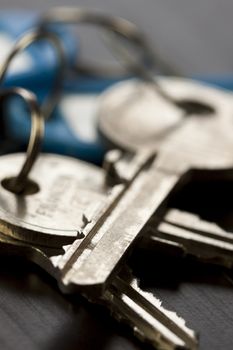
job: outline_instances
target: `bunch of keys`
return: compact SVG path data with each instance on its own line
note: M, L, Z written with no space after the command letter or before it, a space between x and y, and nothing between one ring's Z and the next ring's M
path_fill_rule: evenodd
M24 156L20 154L2 156L1 165L4 172L1 177L1 242L4 250L12 248L39 264L58 279L62 289L69 291L78 291L94 302L101 302L109 307L118 318L126 318L128 322L142 338L146 338L154 344L173 348L174 342L180 346L195 348L196 341L194 335L176 315L163 309L157 299L142 292L126 266L121 267L121 262L127 250L152 214L157 202L155 194L151 197L151 183L149 179L153 173L153 153L147 152L138 155L132 159L119 159L114 164L119 166L121 177L117 182L113 181L111 167L107 167L116 157L110 153L106 171L77 160L53 155L41 155L31 172L30 179L28 174L38 153L43 127L41 114L31 94L22 90L12 91L18 94L28 102L34 119L28 155L20 174L15 176L15 167L21 164ZM149 197L152 207L145 210L146 202ZM4 98L10 94L5 92L0 95ZM164 190L168 191L166 183ZM145 187L146 193L141 190Z
M195 333L185 325L185 321L172 312L164 309L156 296L143 291L128 266L127 259L131 251L143 246L157 249L158 243L173 246L179 246L188 253L202 259L217 262L228 267L232 267L232 241L230 234L213 225L193 217L191 223L189 214L180 212L167 212L167 202L184 183L194 176L204 177L211 176L222 179L230 176L233 160L230 150L232 145L231 128L232 109L230 96L225 93L182 80L165 82L158 99L152 91L157 113L159 105L162 117L172 118L154 134L154 129L147 125L146 116L150 117L148 110L143 115L143 120L140 126L135 123L135 110L130 115L133 119L131 125L134 129L129 129L127 120L130 109L135 109L133 102L144 98L145 86L138 90L132 82L128 83L133 92L120 94L123 100L119 100L118 87L115 88L118 96L114 102L115 90L105 95L100 102L100 129L105 138L131 152L110 151L106 155L103 169L67 157L44 154L35 163L43 133L43 117L34 97L31 93L21 89L1 93L1 101L13 93L22 97L27 103L33 117L31 136L26 160L18 176L15 176L15 166L20 168L24 154L2 156L0 160L1 167L0 212L1 245L4 250L21 254L38 264L57 279L62 290L66 292L79 292L90 301L100 303L108 307L116 318L127 323L139 338L160 349L197 349L198 343ZM121 143L122 133L134 130L139 137L139 148L134 134L131 138L125 135ZM157 126L158 117L152 111L150 120ZM170 105L162 99L170 95ZM108 128L111 118L111 113L114 129Z
M118 320L122 320L130 326L138 337L161 349L196 349L198 345L196 336L175 313L165 310L156 296L142 291L127 265L127 255L144 240L156 240L161 218L166 214L166 203L169 198L192 174L191 169L196 169L201 177L207 174L223 178L231 168L232 161L231 146L232 140L230 132L232 110L229 95L210 89L209 99L204 100L212 107L213 112L201 117L194 114L183 120L164 137L157 149L145 148L133 154L111 151L106 154L104 169L63 156L41 154L31 171L29 179L28 174L38 153L38 145L42 135L42 119L40 111L29 92L15 91L27 100L37 123L33 125L31 142L26 163L19 176L15 178L15 168L21 164L24 156L20 154L2 156L0 161L1 167L1 189L0 193L1 205L0 215L1 241L4 250L16 250L41 266L56 278L62 290L72 292L79 292L93 302L99 302L108 307ZM208 241L209 257L213 257L223 264L230 259L231 241L229 236L225 244L227 233L208 237L206 241L199 231L200 247ZM216 241L223 242L224 249L216 249ZM224 135L225 144L219 141L219 135ZM195 251L199 254L198 242L196 241ZM210 150L215 155L208 158ZM180 91L177 83L175 91ZM171 169L175 163L175 172ZM7 94L2 93L2 98Z

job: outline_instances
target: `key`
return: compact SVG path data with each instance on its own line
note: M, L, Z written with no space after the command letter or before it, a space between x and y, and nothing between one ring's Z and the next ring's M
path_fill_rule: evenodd
M130 82L122 83L117 86L110 89L100 98L99 125L100 131L108 142L108 144L117 145L122 149L134 151L144 147L150 147L156 150L162 142L164 137L178 127L184 118L184 114L173 105L157 96L151 88L144 84ZM173 221L166 224L166 235L163 233L165 225L160 233L160 243L168 243L176 248L175 239L178 239L181 249L181 236L182 238L183 246L182 250L186 252L190 251L191 237L188 233L195 222L195 230L203 233L197 237L192 230L192 238L195 242L195 254L199 256L202 254L203 258L220 263L227 266L231 266L231 255L232 248L228 243L224 245L224 235L219 235L220 231L207 222L203 223L197 217L190 214L178 215L177 211L177 215L173 215ZM191 107L191 101L203 101L203 96L208 107L222 114L229 115L231 107L229 96L221 91L186 80L162 78L160 83L167 93L171 94L176 100L187 104L189 102ZM208 245L205 239L208 232L214 231L217 235L217 241L209 238ZM159 237L153 236L147 247L153 246L153 241L157 245ZM185 228L187 233L181 229L183 219L190 224ZM203 250L203 245L207 250ZM208 108L204 109L207 113ZM172 225L176 225L175 229ZM118 112L120 117L117 117Z
M140 240L137 245L137 249L144 248L156 251L161 248L166 249L165 245L169 245L169 252L178 251L179 254L187 255L186 254L192 255L201 260L210 263L215 263L230 268L232 267L232 256L233 240L232 233L225 231L213 223L206 221L200 219L197 215L183 211L174 209L168 209L163 217L153 216L140 235Z
M152 213L153 208L144 209L144 204L147 199L148 195L141 192L142 185L147 184L147 174L154 157L151 153L146 152L133 157L116 161L115 165L118 169L118 180L111 185L111 169L107 172L83 162L66 157L42 154L34 167L31 174L30 186L22 196L17 196L9 191L7 186L8 178L13 176L23 161L23 154L1 156L0 161L2 172L0 178L1 185L0 198L0 228L3 233L18 239L44 245L60 245L62 240L64 245L74 242L68 249L66 253L57 263L57 268L62 272L64 284L71 286L73 283L89 293L95 293L102 290L128 248ZM143 209L144 214L136 223L132 215L137 214ZM135 205L134 198L142 198L141 203ZM118 152L111 154L115 160L118 156ZM127 225L128 232L121 234ZM113 256L109 256L110 250L114 250ZM148 185L148 191L152 184Z
M141 341L149 343L157 349L164 349L168 350L179 349L188 349L193 350L198 348L198 343L196 334L185 325L185 321L173 312L167 310L161 305L161 301L151 293L145 292L141 289L136 278L134 278L130 270L126 265L114 278L102 296L101 300L94 300L108 308L113 316L119 321L127 324ZM58 254L62 252L61 248L39 246L25 242L21 242L11 237L6 236L0 233L0 247L1 253L8 254L17 254L26 258L38 264L59 280L55 268L54 270L53 262Z

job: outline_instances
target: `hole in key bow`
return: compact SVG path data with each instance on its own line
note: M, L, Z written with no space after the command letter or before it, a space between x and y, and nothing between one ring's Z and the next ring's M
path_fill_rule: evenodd
M189 116L194 114L197 115L208 116L215 113L215 109L206 103L189 99L182 99L184 100L176 101L176 105L182 109L186 112L186 116Z
M40 189L38 184L30 179L26 179L25 186L22 192L20 192L20 195L29 195L36 194ZM3 187L5 189L13 193L15 193L15 185L16 177L10 177L2 180L1 184Z

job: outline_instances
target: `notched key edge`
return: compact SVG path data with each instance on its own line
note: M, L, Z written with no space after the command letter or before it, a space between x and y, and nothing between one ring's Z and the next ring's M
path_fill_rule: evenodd
M118 275L115 279L110 287L106 291L104 295L104 299L112 313L118 321L122 321L132 328L136 336L142 341L150 343L156 348L166 350L182 349L193 350L198 349L198 342L197 335L185 325L185 321L181 318L177 316L175 312L166 310L161 304L161 301L158 299L151 293L143 291L139 286L137 278L131 278L130 282L126 276Z

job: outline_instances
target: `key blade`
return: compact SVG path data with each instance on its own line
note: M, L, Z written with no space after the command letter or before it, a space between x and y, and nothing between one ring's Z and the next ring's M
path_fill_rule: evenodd
M226 231L220 228L216 223L203 220L197 215L190 212L186 212L181 210L175 209L170 209L165 216L164 220L168 223L188 229L193 231L205 233L207 237L221 239L226 242L233 243L233 238L232 233Z
M117 276L111 285L104 294L104 298L108 304L110 310L119 321L122 321L132 328L136 336L141 340L149 343L157 349L169 350L180 349L194 350L198 348L198 342L195 333L185 325L185 321L181 318L177 316L175 312L168 311L161 305L161 301L152 294L144 291L140 288L136 278L132 278L130 281L123 276Z
M103 224L97 226L94 230L93 238L84 249L79 250L80 254L76 260L63 275L63 281L65 285L72 285L88 295L93 294L102 293L107 283L111 278L134 241L137 237L146 223L151 217L156 209L160 207L178 180L177 176L164 174L157 171L152 167L141 172L134 180L131 185L120 199L117 206L113 209ZM96 244L95 239L99 236L99 240Z
M198 233L166 223L162 223L157 232L162 237L169 237L169 239L173 239L181 244L184 248L187 254L194 256L199 259L225 266L226 268L231 268L233 264L233 244L225 242L220 239L216 239L210 238L205 236L205 233Z
M143 246L153 248L156 250L159 242L160 245L167 245L173 252L175 248L179 248L185 254L191 255L201 260L209 263L213 263L224 266L231 269L233 265L233 241L232 234L223 230L214 223L207 222L201 219L195 214L189 213L174 209L170 209L165 216L162 222L158 224L155 220L151 221L150 225L145 232L143 239Z

